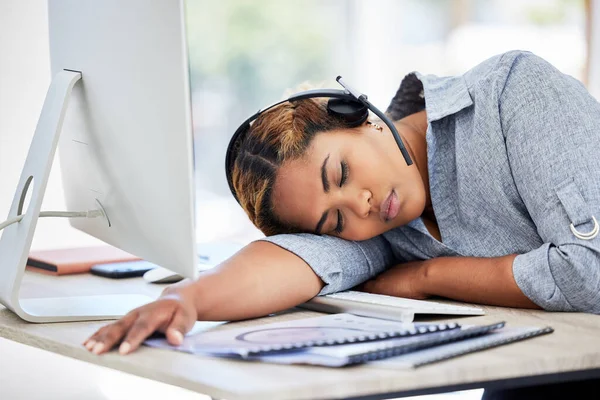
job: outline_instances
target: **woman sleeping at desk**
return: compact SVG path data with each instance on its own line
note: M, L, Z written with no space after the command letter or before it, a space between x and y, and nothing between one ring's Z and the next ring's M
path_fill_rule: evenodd
M168 287L157 301L134 310L120 320L100 329L83 344L98 355L118 345L122 355L135 350L154 331L164 332L169 342L177 346L197 320L237 320L262 316L301 304L317 295L351 289L417 299L439 296L468 302L500 306L600 313L600 239L595 215L600 212L600 105L579 82L530 52L513 51L490 58L459 77L439 77L417 73L406 75L384 116L374 117L364 106L364 98L344 105L323 97L293 99L267 109L235 134L228 152L228 179L233 193L254 224L266 235L194 281L185 280Z

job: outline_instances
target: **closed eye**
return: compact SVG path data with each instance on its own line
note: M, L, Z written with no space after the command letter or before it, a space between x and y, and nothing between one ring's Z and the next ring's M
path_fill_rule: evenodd
M346 162L342 160L341 165L341 177L339 185L341 187L345 184L348 178L348 166ZM338 219L337 224L335 229L334 230L335 233L339 235L343 230L344 226L343 225L343 216L340 210L337 211Z
M335 230L334 230L337 235L338 233L338 235L342 233L344 227L343 226L343 217L340 211L339 210L337 211L338 217L338 221Z
M342 160L341 165L341 177L339 186L341 187L347 181L348 177L348 166L346 162Z

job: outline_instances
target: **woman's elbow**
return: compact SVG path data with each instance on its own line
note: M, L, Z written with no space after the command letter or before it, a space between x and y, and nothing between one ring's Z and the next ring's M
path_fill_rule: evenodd
M555 247L556 251L550 253L549 258L550 268L554 276L557 286L562 293L565 299L574 311L600 314L600 251L594 247L577 244L567 244Z

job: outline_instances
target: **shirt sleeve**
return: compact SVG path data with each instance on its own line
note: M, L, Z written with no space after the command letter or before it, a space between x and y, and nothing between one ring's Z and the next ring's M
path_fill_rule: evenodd
M321 295L349 289L379 274L394 262L394 257L390 245L382 235L363 241L349 241L331 236L302 233L300 234L284 234L272 236L261 239L275 244L293 253L303 259L323 281L325 285L319 294Z
M511 53L514 59L505 65L506 79L499 96L500 119L515 184L544 244L538 248L516 257L513 264L513 273L517 284L526 296L544 309L558 311L576 311L600 313L600 237L592 235L597 227L594 218L600 217L600 106L579 81L561 72L544 60L528 52ZM591 235L589 239L578 237L576 233Z

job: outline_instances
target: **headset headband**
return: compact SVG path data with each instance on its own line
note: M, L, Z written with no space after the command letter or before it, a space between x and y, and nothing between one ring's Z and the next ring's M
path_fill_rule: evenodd
M226 175L229 187L235 199L240 202L233 186L232 177L233 169L236 158L239 151L239 147L249 130L252 121L258 118L259 115L282 103L289 102L311 98L330 98L327 107L329 113L340 117L349 122L351 126L357 126L363 123L367 119L369 110L379 117L389 128L407 164L412 165L412 161L404 145L396 128L391 120L382 112L369 102L366 95L354 90L342 81L342 77L338 76L336 80L345 90L329 89L315 89L299 92L289 97L288 99L276 102L258 111L243 122L236 130L230 140L226 153L225 167L226 169Z

